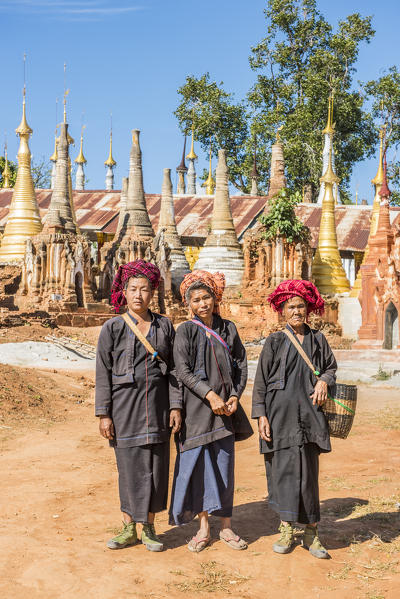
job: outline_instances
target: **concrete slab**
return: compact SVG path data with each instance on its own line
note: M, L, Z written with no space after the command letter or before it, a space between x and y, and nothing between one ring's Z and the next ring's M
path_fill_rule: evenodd
M0 364L5 364L30 368L77 370L91 370L95 368L95 359L90 359L80 356L74 352L57 346L51 343L27 341L19 343L10 343L0 344Z

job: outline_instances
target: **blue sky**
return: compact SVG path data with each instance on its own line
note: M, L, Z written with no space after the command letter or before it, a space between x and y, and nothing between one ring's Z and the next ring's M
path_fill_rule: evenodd
M9 157L14 160L18 146L14 131L20 121L23 78L22 55L27 52L27 98L28 122L34 131L30 148L36 158L52 154L55 123L55 100L59 98L58 122L62 121L63 63L67 62L68 114L71 134L77 142L71 152L73 160L77 156L81 123L86 124L84 150L87 160L86 175L91 189L104 189L105 170L102 162L107 158L110 112L113 116L114 158L119 162L115 172L117 188L128 171L131 129L140 128L143 153L145 190L150 193L160 192L163 168L171 167L174 174L182 152L182 141L173 112L178 103L177 88L183 84L187 74L201 75L206 71L241 98L255 79L247 61L251 48L265 33L264 0L202 0L196 3L185 0L17 0L0 0L0 50L1 54L0 139L3 146L4 132L8 134ZM400 47L398 29L400 10L397 0L319 0L319 9L332 23L354 12L372 16L376 34L371 44L362 46L359 59L357 78L363 80L377 78L390 66L400 62ZM371 179L376 173L376 158L355 166L352 184L353 194L359 185L359 196L372 201ZM199 150L200 159L197 168L200 173L207 159Z

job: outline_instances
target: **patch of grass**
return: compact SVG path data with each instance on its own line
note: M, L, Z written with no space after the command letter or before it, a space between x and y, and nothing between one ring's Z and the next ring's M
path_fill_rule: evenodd
M376 520L391 521L393 517L390 512L397 511L396 504L399 498L392 496L388 498L378 497L372 497L367 504L356 504L353 508L351 514L346 519L351 519L363 517L367 519Z
M216 561L208 561L200 564L201 571L200 576L194 579L175 583L171 583L166 586L175 588L181 592L216 592L223 591L230 595L231 590L234 585L242 584L250 578L248 576L244 576L237 572L229 573L220 567Z
M379 365L378 371L376 375L372 375L371 379L372 378L374 378L377 380L382 381L387 380L391 378L391 374L388 372L384 370L383 371L382 365Z
M335 491L343 489L351 489L355 486L349 483L348 483L344 477L333 477L329 479L328 480L327 486L329 490L334 491Z
M347 579L352 570L353 566L351 565L352 564L346 563L341 569L335 572L329 571L326 577L336 580L343 580Z

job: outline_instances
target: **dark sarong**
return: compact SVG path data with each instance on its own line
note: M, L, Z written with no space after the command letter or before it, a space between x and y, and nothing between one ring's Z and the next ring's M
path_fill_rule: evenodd
M148 522L148 512L156 513L165 510L167 506L169 463L169 442L141 446L127 447L122 448L118 447L114 448L116 456L119 478L119 488L121 511L130 515L135 522Z
M175 467L174 482L172 492L169 523L180 525L190 522L199 512L207 512L215 516L224 517L232 517L234 486L234 434L226 437L181 453L178 451Z
M268 504L280 517L284 521L297 522L302 524L315 523L320 520L319 490L318 483L319 461L319 447L312 442L301 446L296 446L278 450L271 453L264 454L268 486Z

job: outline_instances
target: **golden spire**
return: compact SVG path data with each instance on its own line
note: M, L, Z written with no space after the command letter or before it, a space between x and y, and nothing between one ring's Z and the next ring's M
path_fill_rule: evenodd
M2 174L3 184L3 188L6 189L11 187L10 182L10 176L11 174L8 163L7 140L4 146L4 151L5 165Z
M86 158L84 157L83 150L83 132L86 126L83 125L81 129L80 146L80 151L78 156L75 160L74 162L78 164L86 164L87 162Z
M42 225L35 193L31 170L31 155L28 141L33 130L27 125L26 114L26 89L24 83L22 120L16 132L20 139L18 154L18 170L8 217L0 247L0 262L11 262L23 259L25 254L25 244L28 239L41 231Z
M384 136L385 126L382 126L379 133L380 141L380 147L379 152L378 169L376 175L371 181L371 183L376 186L375 187L379 185L381 186L383 182L384 175L383 170L383 140Z
M51 157L50 156L50 161L55 162L57 162L58 157L57 148L57 130L55 133L55 138L54 151Z
M334 294L346 292L350 290L350 285L343 267L338 247L335 219L335 202L333 194L333 186L339 182L339 179L333 171L332 164L332 132L331 134L328 167L320 182L325 184L325 188L324 197L322 202L320 226L317 250L313 261L312 270L312 275L316 285L321 293L326 294Z
M192 122L192 129L191 144L191 148L189 154L185 157L189 160L195 160L199 157L195 154L194 149L194 122Z
M212 195L214 194L215 186L215 182L212 176L212 149L211 140L210 140L209 161L209 171L207 179L206 179L202 185L202 186L206 188L206 194L208 195Z
M104 163L105 166L113 167L117 164L112 155L112 128L110 131L110 140L109 155L107 159Z
M328 115L327 124L325 128L322 132L324 134L333 135L335 130L335 126L333 123L333 92L332 92L329 97L328 104Z

